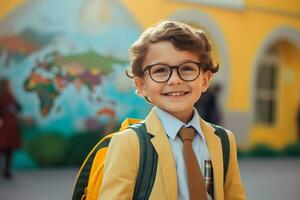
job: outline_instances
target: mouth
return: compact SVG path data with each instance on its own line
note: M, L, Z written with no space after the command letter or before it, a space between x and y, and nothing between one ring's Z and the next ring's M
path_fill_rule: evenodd
M183 96L189 93L190 92L181 91L177 91L175 92L170 92L164 93L161 95L173 97L178 97Z

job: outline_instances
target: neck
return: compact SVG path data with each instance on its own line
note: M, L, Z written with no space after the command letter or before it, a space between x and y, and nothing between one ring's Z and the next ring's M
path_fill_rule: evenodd
M186 124L191 121L191 120L193 117L193 109L192 111L183 113L170 113L179 120Z

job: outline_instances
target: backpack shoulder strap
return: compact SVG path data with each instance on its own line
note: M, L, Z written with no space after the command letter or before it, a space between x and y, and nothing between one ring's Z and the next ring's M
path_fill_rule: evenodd
M150 140L152 136L147 132L146 127L144 123L140 123L138 124L134 124L128 127L133 129L136 133L138 137L140 148L140 161L138 173L134 191L133 199L148 199L152 190L156 175L157 163L158 156ZM108 147L110 141L113 134L110 134L102 139L101 141L96 144L87 157L78 173L73 190L72 200L82 199L82 195L86 193L86 186L87 188L90 173L96 153L104 147Z
M225 184L228 168L230 152L230 145L228 135L225 129L220 126L219 126L212 124L211 124L215 129L215 133L221 140L222 145L223 163L223 171L224 177L223 184Z
M112 135L111 133L110 135L108 135L98 142L90 152L86 158L79 171L74 185L72 197L72 200L75 200L82 199L82 195L86 196L86 191L90 174L91 169L93 164L94 159L97 152L104 147L108 147L108 145L111 139Z
M131 128L135 131L137 135L139 140L140 150L140 161L138 173L135 186L133 197L134 200L139 199L149 199L150 194L152 190L156 175L157 166L157 162L158 156L150 140L152 137L147 131L146 127L144 122L136 124L135 124L129 127Z

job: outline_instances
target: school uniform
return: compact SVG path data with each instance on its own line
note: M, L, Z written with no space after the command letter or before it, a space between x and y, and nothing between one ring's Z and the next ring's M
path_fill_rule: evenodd
M195 129L197 133L193 142L193 147L201 170L205 178L208 191L213 191L214 196L208 192L208 197L217 200L239 200L246 199L245 192L240 177L236 153L236 145L233 134L227 130L230 146L230 155L227 175L225 184L223 184L223 158L220 138L214 134L215 129L210 124L206 122L194 111L194 117L188 124L184 124L175 118L160 109L155 107L148 115L145 120L145 124L148 132L153 136L151 141L158 155L158 160L155 181L149 199L152 200L169 200L188 199L188 192L187 181L182 152L182 144L176 133L183 126L191 126ZM132 199L136 179L139 165L140 151L138 137L132 129L128 129L123 132L115 134L112 138L109 146L105 161L103 178L100 190L100 199L106 200L127 199Z

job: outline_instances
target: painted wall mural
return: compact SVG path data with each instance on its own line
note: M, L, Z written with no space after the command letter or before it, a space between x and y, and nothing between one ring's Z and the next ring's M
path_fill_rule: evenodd
M119 0L67 0L63 1L57 0L28 0L0 22L0 76L10 79L12 83L14 94L23 107L22 114L26 116L32 116L39 127L57 130L67 134L80 130L94 129L101 125L101 121L119 121L129 116L141 118L145 116L150 106L142 99L136 95L130 79L125 76L125 70L128 66L128 49L138 36L141 31L135 20Z

